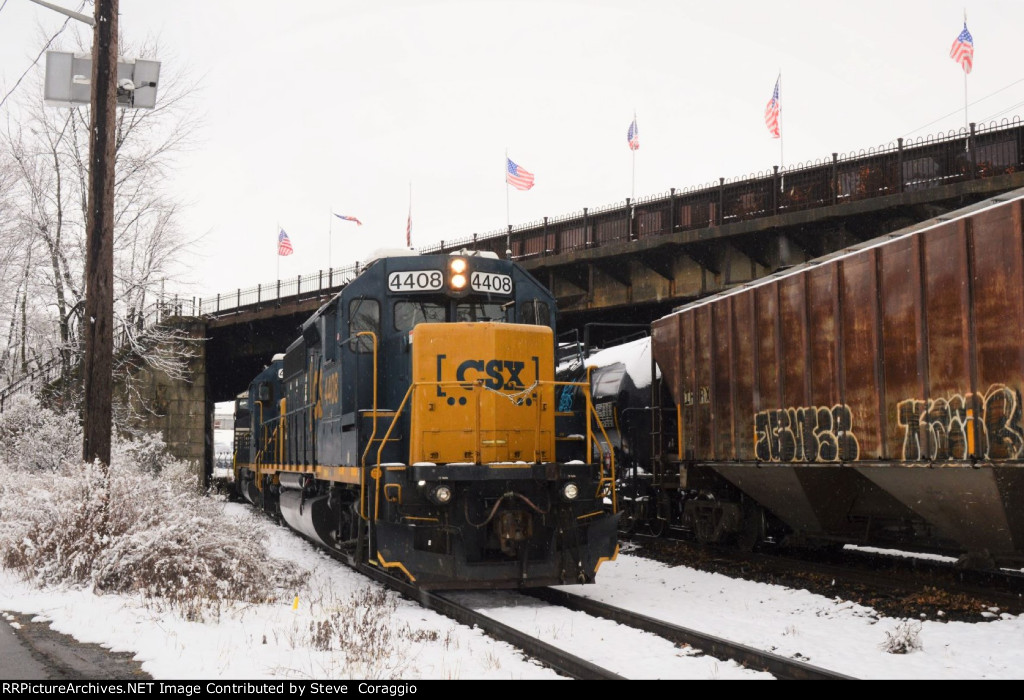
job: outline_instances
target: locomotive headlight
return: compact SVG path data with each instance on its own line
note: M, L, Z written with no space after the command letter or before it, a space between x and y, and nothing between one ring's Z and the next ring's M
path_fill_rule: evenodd
M567 482L562 486L561 491L562 498L567 501L575 500L579 494L579 486L574 482Z
M452 290L457 292L463 290L467 287L468 279L467 280L468 264L465 258L458 257L450 259L449 266L450 275L449 280L449 285Z
M430 499L437 505L446 505L452 500L452 491L450 487L446 485L438 485L429 492Z

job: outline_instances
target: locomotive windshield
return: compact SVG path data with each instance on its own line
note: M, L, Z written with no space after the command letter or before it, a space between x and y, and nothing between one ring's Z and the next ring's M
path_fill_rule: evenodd
M394 304L394 326L397 331L407 331L421 323L443 323L451 320L462 322L507 321L506 316L501 304L496 302L469 302L463 301L455 303L453 311L449 309L449 303L422 300L408 301L402 300ZM452 312L452 318L448 317Z
M456 305L456 320L462 322L505 321L505 314L501 304L490 302L479 302L477 303L460 303Z
M437 323L446 321L446 305L441 303L426 301L400 301L395 303L394 310L394 326L397 331L408 331L420 323Z

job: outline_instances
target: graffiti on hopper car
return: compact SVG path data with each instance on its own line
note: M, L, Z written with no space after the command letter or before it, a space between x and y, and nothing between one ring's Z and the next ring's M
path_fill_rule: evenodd
M831 407L793 407L756 412L754 418L755 454L758 460L766 462L832 462L857 460L859 456L859 443L852 429L852 414L848 405L838 404Z
M897 404L897 423L903 432L902 453L903 460L963 460L974 456L992 460L1019 458L1024 450L1024 430L1021 425L1021 407L1020 392L1001 384L994 384L984 393L955 394L945 398L903 400Z

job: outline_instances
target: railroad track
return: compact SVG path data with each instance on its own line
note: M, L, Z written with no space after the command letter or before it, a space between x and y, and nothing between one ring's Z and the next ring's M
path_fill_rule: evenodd
M734 661L746 668L764 671L781 680L852 680L852 677L731 641L726 639L669 623L555 588L530 589L524 593L549 603L603 618L662 637L678 645L683 645L698 649L710 656Z
M779 679L846 680L850 677L704 633L652 619L634 612L577 596L551 587L515 592L475 591L476 595L517 593L553 606L564 608L655 635L679 647L689 647L702 654L725 661L732 661L745 668L768 673ZM295 532L345 565L428 609L468 626L475 627L494 639L505 642L521 650L525 656L569 678L580 680L625 680L629 678L540 639L536 636L504 623L490 615L458 600L461 592L433 592L424 590L397 578L377 567L360 563L347 553L329 549Z

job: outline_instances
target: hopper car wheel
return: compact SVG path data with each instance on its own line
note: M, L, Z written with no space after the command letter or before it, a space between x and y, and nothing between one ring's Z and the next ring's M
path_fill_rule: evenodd
M656 516L646 521L647 528L652 536L659 538L663 536L667 529L667 520Z
M620 510L620 514L618 530L622 535L630 535L636 532L636 516L633 504L629 503L622 506Z

